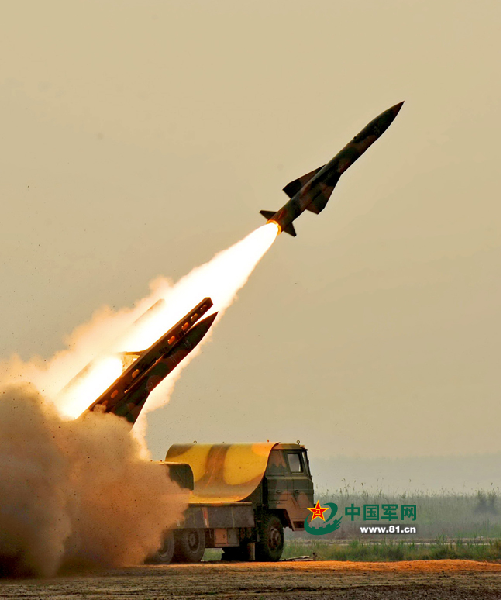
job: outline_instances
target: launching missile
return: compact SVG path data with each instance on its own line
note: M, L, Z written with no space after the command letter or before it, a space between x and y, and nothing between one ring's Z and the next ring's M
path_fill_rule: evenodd
M259 212L270 222L276 223L280 231L297 236L292 222L306 210L319 214L325 207L340 177L384 132L391 124L400 110L403 103L403 101L385 111L373 120L342 149L339 153L326 164L287 184L283 189L290 199L281 209L276 212L263 210Z
M205 298L181 320L168 331L148 349L140 353L138 357L102 395L90 405L87 411L94 412L109 412L122 417L134 424L152 390L180 364L180 363L197 345L201 341L212 325L218 313L213 314L197 322L212 306L211 298Z

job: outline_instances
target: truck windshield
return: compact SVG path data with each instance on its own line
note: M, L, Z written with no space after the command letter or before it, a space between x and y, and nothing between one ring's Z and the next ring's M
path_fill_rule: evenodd
M300 459L300 455L297 453L288 453L288 461L290 469L292 473L298 473L302 472L302 465Z

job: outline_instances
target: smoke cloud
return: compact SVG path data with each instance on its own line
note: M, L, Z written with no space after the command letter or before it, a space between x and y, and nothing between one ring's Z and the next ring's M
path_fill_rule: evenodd
M140 562L159 547L163 531L180 519L187 505L187 494L169 479L164 466L141 459L139 445L132 435L127 422L112 415L91 413L74 420L66 420L29 384L4 386L0 393L0 573L8 576L19 575L51 576L64 566L118 566Z

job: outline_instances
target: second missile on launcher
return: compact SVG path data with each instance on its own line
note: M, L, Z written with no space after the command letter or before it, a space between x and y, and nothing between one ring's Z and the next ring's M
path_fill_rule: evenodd
M218 313L214 313L197 323L201 316L213 306L210 298L205 298L182 319L149 348L139 354L139 356L105 392L88 407L87 411L96 412L108 412L123 417L133 425L136 421L150 393L197 345L209 330Z

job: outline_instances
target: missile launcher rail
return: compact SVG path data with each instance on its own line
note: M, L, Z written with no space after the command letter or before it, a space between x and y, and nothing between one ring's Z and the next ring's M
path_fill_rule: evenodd
M209 329L214 320L216 313L199 322L198 321L213 305L211 298L205 298L188 313L136 359L114 382L108 389L104 392L88 407L88 411L111 412L119 416L124 416L131 424L135 422L149 394L194 348Z

